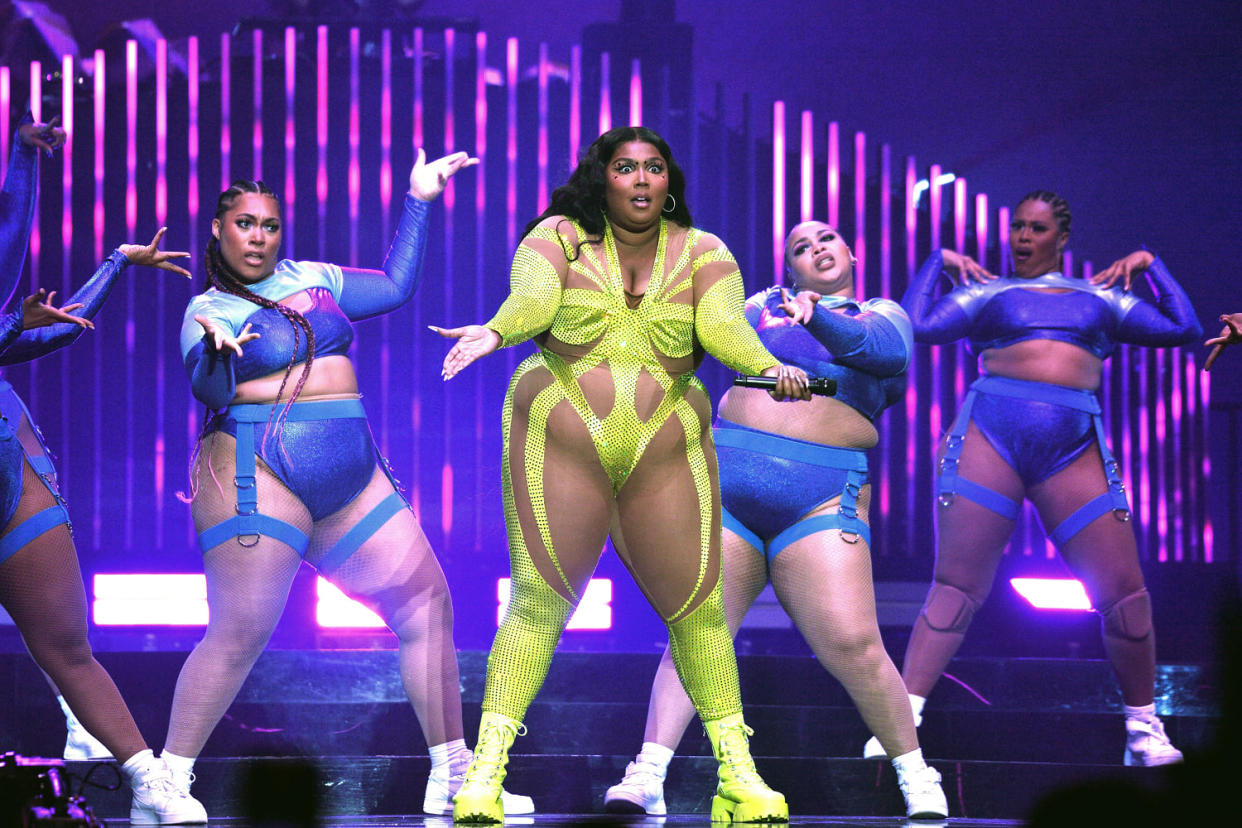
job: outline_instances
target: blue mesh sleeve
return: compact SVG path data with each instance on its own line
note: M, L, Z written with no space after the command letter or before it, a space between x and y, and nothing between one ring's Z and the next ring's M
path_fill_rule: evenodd
M805 325L806 330L832 354L833 362L881 377L898 375L906 369L910 356L910 348L897 322L886 314L867 309L853 317L825 308L817 307L813 316ZM899 321L904 313L896 316Z
M941 253L938 249L927 258L911 281L901 302L910 319L916 341L937 344L953 342L966 336L973 322L959 304L946 295L935 298L936 286L944 270L944 261Z
M58 323L50 326L23 331L0 356L0 364L13 364L31 360L71 344L86 329L74 323ZM65 304L81 303L85 306L73 313L77 316L93 320L110 293L117 278L129 265L129 259L117 249L108 256L92 276Z
M421 280L425 254L428 217L431 204L407 194L395 236L384 263L382 271L342 268L344 280L338 305L350 319L355 321L387 313L396 309L411 299Z
M1202 330L1188 296L1171 275L1164 264L1158 257L1154 257L1147 274L1156 296L1155 304L1143 301L1133 306L1120 322L1115 339L1119 342L1149 346L1177 346L1191 343L1202 337Z

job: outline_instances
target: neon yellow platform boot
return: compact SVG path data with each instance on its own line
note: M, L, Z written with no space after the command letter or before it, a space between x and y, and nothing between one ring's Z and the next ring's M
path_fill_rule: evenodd
M508 751L517 736L526 732L525 726L520 722L502 714L484 711L481 718L479 735L472 762L466 771L464 781L454 797L453 823L484 824L504 823L503 784L507 771Z
M713 747L714 754L719 763L717 791L712 803L711 818L712 822L757 823L788 822L788 807L783 795L769 788L759 775L749 751L749 737L754 732L743 722L743 715L739 713L703 723Z

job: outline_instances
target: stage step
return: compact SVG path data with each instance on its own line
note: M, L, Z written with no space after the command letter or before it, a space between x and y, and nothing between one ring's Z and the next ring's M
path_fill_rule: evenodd
M929 701L920 736L926 755L964 760L1112 764L1120 761L1123 739L1119 694L1108 663L1089 659L958 659L949 668L958 681L944 680ZM204 751L203 756L248 756L419 755L426 747L399 680L395 652L386 650L275 650L264 653ZM659 658L653 654L595 654L559 653L543 689L525 719L530 733L518 743L520 753L628 756L640 746L650 682ZM755 730L754 751L762 756L855 758L869 733L841 686L810 657L742 656L739 661L747 719ZM0 747L31 755L59 755L64 722L40 675L24 654L0 655L0 704L18 713L0 723ZM144 734L158 747L165 733L174 685L184 653L100 653L100 658L116 678ZM1157 704L1174 744L1193 750L1209 743L1216 721L1213 675L1200 666L1163 664L1158 671ZM478 720L486 653L459 653L468 741ZM692 724L678 750L684 756L710 756L709 746L700 726Z
M1089 780L1121 779L1146 789L1160 789L1165 783L1166 771L1158 768L1129 768L1083 764L960 762L933 762L940 771L953 818L1020 819L1048 792ZM862 816L900 816L904 812L894 773L887 762L858 759L760 758L757 764L770 785L786 794L793 815ZM420 814L429 761L424 757L392 756L347 757L323 757L315 761L320 811L323 815ZM588 755L513 755L506 788L533 796L538 810L545 813L584 814L602 811L603 793L623 774L627 757ZM302 759L252 758L200 759L193 791L214 818L245 816L246 790L278 791ZM670 813L708 813L716 780L715 761L706 757L676 757L670 767L665 794ZM124 817L128 812L128 793L87 788L84 796L102 818ZM298 799L314 794L306 789L289 792Z

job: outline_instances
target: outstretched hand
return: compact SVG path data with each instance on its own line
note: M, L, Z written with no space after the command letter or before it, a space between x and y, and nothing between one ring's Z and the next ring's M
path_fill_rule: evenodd
M423 201L433 201L442 193L451 177L463 168L479 164L479 159L471 156L464 151L453 153L430 162L426 161L424 150L420 147L413 167L410 174L410 194Z
M31 123L21 125L18 130L19 137L25 144L42 150L50 157L54 150L64 145L66 138L66 131L59 126L60 116L55 116L50 123Z
M1149 268L1154 258L1154 254L1144 250L1138 250L1116 261L1107 268L1093 275L1089 282L1095 285L1101 285L1106 288L1114 287L1120 281L1123 290L1129 291L1134 275L1144 272Z
M145 245L130 243L119 245L118 249L135 265L147 266L169 271L184 276L188 279L193 277L189 271L175 264L170 260L190 257L189 252L179 251L164 251L159 249L159 245L168 227L160 227L149 244Z
M233 338L227 330L220 327L211 319L205 316L195 314L194 319L204 329L205 335L209 337L216 352L230 350L240 358L243 354L242 345L261 337L259 333L250 331L251 323L246 323L239 335Z
M496 331L481 325L470 325L452 329L446 329L431 325L430 329L443 337L458 340L445 357L442 369L442 378L447 381L473 362L497 350L501 343L501 337Z
M983 283L996 279L997 277L977 262L973 258L949 249L943 249L941 252L945 267L957 274L957 284L965 285L972 281Z
M1207 340L1204 344L1213 348L1206 360L1203 367L1203 371L1210 371L1211 367L1227 345L1242 343L1242 312L1232 314L1223 314L1218 318L1226 324L1218 337Z
M87 329L94 329L92 320L72 315L72 312L83 307L83 303L73 303L60 308L54 306L55 291L49 292L41 288L35 293L24 298L21 305L23 330L48 326L59 323L71 323Z
M781 288L781 295L782 300L779 306L795 323L805 325L812 319L818 302L823 297L820 293L813 291L801 291L791 296L787 289Z

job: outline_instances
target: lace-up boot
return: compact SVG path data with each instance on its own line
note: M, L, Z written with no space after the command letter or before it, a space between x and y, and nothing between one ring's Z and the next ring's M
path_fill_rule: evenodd
M712 803L711 818L713 822L756 823L788 822L788 808L784 796L768 787L759 775L749 751L749 737L754 734L739 714L704 722L718 764L718 787Z

